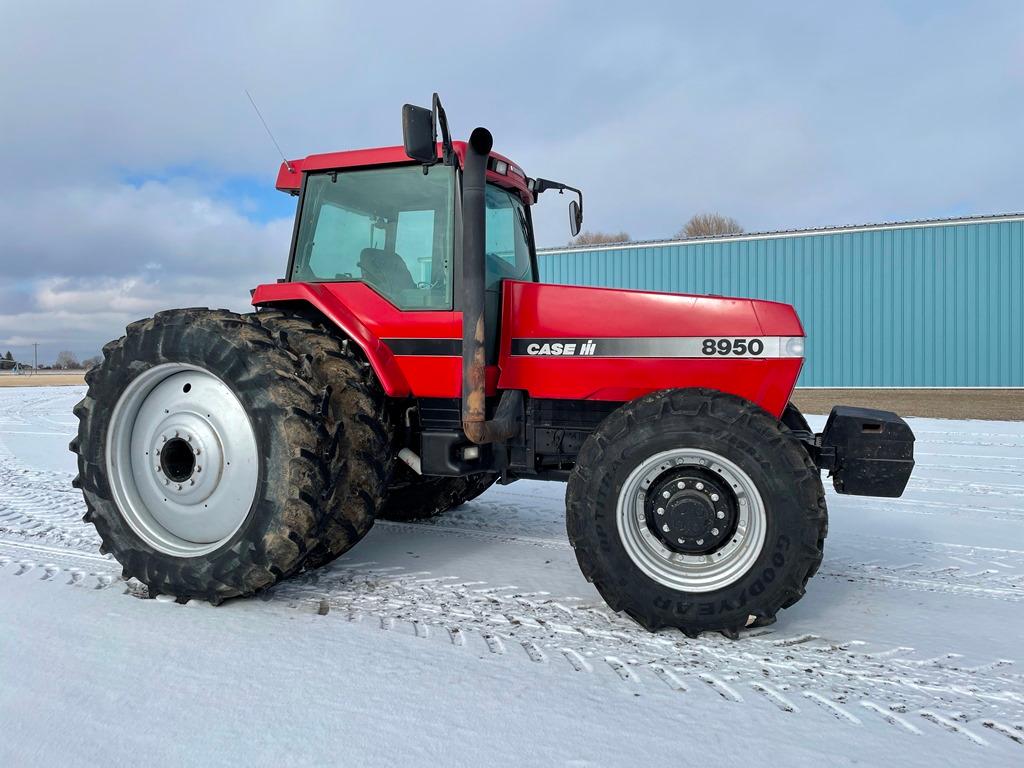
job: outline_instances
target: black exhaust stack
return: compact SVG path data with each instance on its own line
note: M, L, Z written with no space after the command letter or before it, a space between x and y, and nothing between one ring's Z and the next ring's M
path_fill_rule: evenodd
M517 416L522 407L522 393L516 390L505 390L494 418L491 422L486 419L485 380L486 373L485 282L485 191L487 163L494 139L487 129L479 127L473 130L468 143L463 170L462 199L463 317L463 360L462 409L463 430L469 439L478 445L510 439L517 431Z

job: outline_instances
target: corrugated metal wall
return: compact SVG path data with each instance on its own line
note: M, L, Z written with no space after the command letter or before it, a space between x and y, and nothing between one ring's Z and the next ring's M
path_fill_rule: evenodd
M542 280L547 282L765 298L795 305L808 334L807 361L800 382L801 386L854 387L1023 387L1024 381L1024 223L1020 218L844 230L834 232L740 238L538 253Z

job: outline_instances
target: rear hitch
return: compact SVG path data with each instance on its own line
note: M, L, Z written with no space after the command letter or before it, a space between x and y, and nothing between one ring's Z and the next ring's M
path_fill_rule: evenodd
M830 413L823 432L814 438L817 466L830 472L836 492L843 494L890 497L901 497L914 467L913 448L915 439L912 431L903 419L892 412L847 406L835 406Z

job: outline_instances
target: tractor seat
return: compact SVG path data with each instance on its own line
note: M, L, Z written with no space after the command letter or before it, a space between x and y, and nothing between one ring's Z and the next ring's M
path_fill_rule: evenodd
M374 248L365 248L361 251L358 264L364 280L378 289L383 293L390 296L395 296L401 291L415 288L416 284L404 260L396 253Z

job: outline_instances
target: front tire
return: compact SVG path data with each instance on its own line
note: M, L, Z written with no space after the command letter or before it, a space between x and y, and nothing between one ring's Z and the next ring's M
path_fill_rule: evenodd
M187 309L164 312L129 325L125 336L104 346L102 363L86 373L88 392L73 411L79 419L78 437L69 446L78 456L79 474L73 484L81 489L88 509L84 519L94 524L102 540L101 552L110 552L122 565L124 578L136 577L154 594L204 598L216 604L227 598L252 594L298 571L316 540L316 507L324 487L323 442L316 391L301 380L296 359L280 349L252 318L221 310Z
M821 477L798 440L762 409L737 397L709 390L688 389L659 392L631 402L608 417L583 445L567 488L567 529L581 569L615 611L624 611L651 632L671 626L693 636L705 630L719 630L732 637L745 626L773 621L778 611L800 600L805 584L821 562L827 516Z

